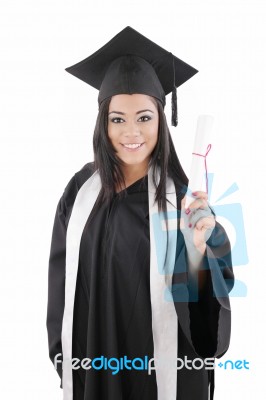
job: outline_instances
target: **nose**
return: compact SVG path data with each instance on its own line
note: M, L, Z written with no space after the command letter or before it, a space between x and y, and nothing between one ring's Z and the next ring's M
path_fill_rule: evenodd
M124 136L127 137L136 137L140 136L141 133L139 125L135 122L133 121L129 121L126 125L124 131Z

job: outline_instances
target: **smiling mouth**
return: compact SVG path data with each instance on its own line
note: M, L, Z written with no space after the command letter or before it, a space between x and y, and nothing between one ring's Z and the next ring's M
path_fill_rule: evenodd
M131 149L135 149L140 147L144 144L142 143L133 143L135 144L131 143L133 144L122 144L123 147Z

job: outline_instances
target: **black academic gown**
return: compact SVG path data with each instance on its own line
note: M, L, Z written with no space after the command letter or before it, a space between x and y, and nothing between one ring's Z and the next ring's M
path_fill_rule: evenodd
M147 176L128 186L126 198L122 198L116 194L110 204L103 205L96 213L94 209L87 221L81 238L74 307L73 326L72 356L79 359L100 357L115 358L126 356L130 359L147 357L153 359L153 341L150 292L150 258L148 188ZM207 243L207 252L204 258L205 267L208 273L205 287L199 294L199 301L195 301L195 284L188 273L187 253L182 234L178 235L176 258L173 280L175 306L178 317L178 357L183 359L185 355L191 360L200 357L221 357L229 347L231 314L228 294L233 287L234 279L231 263L230 243L222 226L217 221L215 228ZM66 232L74 201L79 189L94 171L92 163L88 163L72 177L59 201L55 216L49 262L49 280L47 322L50 358L53 362L55 354L62 353L61 336L64 302ZM147 370L121 370L115 375L111 369L101 370L86 370L82 368L73 371L73 400L157 400L156 372L148 374ZM209 385L214 378L208 370L189 370L184 368L177 371L177 400L208 400ZM213 295L213 281L222 293L218 298ZM177 200L178 208L181 208L181 197L179 193ZM62 380L62 369L60 364L57 371ZM213 266L212 256L217 260Z

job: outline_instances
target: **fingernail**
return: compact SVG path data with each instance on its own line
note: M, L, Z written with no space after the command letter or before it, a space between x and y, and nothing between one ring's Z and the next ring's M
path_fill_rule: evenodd
M185 213L188 215L191 211L189 207L188 209L186 209Z
M198 193L196 192L192 192L192 196L193 194L194 196Z
M188 226L189 226L190 229L192 226L192 224L190 222Z

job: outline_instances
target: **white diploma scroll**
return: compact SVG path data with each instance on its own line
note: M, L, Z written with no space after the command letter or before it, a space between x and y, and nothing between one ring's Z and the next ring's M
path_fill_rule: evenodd
M213 117L210 115L199 115L197 123L196 133L194 143L193 153L197 153L203 156L192 154L192 158L189 179L188 189L186 196L186 200L185 207L187 208L191 202L195 200L195 197L190 196L191 193L199 190L206 191L206 181L205 156L208 150L208 145L211 144L211 134L213 123Z

